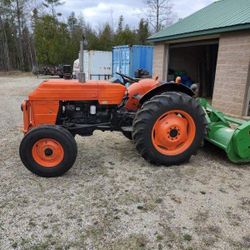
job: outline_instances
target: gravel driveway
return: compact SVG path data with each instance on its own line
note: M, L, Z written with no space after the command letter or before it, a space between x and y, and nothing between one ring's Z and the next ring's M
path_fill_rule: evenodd
M18 151L20 141L23 135L20 131L22 124L22 114L20 110L20 104L30 90L34 89L41 80L31 76L18 76L14 77L0 77L0 142L1 146L0 159L0 249L118 249L238 249L250 249L250 165L238 166L230 163L223 152L208 144L195 155L188 164L170 167L155 167L144 161L137 153L133 144L119 133L102 132L96 131L92 137L76 137L78 145L78 158L73 168L64 177L48 179L37 177L27 170L20 161Z

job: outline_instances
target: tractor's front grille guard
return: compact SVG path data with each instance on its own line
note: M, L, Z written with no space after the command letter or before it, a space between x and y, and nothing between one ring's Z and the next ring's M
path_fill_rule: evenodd
M22 102L21 109L23 113L23 132L26 133L28 132L31 122L31 109L30 102L27 100L25 100Z

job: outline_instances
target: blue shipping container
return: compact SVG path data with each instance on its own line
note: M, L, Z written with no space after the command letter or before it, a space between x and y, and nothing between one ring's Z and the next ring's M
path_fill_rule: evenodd
M132 46L126 45L122 46L117 46L113 47L112 54L112 73L114 77L116 71L117 72L127 75L131 77L134 77L135 71L139 69L147 70L148 71L150 75L152 75L153 57L153 46L135 45Z

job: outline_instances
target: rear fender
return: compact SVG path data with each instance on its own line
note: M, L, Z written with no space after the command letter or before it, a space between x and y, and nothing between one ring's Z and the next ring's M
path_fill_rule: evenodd
M179 92L184 93L192 97L193 96L195 95L193 91L189 88L182 84L169 83L165 83L149 91L141 98L139 102L141 106L144 102L145 102L152 98L153 96L158 95L165 92Z

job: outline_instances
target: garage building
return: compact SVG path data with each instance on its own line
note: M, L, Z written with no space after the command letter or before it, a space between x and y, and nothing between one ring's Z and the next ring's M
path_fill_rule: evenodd
M172 80L176 75L184 73L190 77L194 83L199 83L199 96L205 97L211 100L214 107L228 114L239 116L250 116L250 110L249 104L250 98L250 0L222 0L215 2L201 10L165 29L151 36L149 40L155 44L154 54L153 73L159 76L161 80Z

